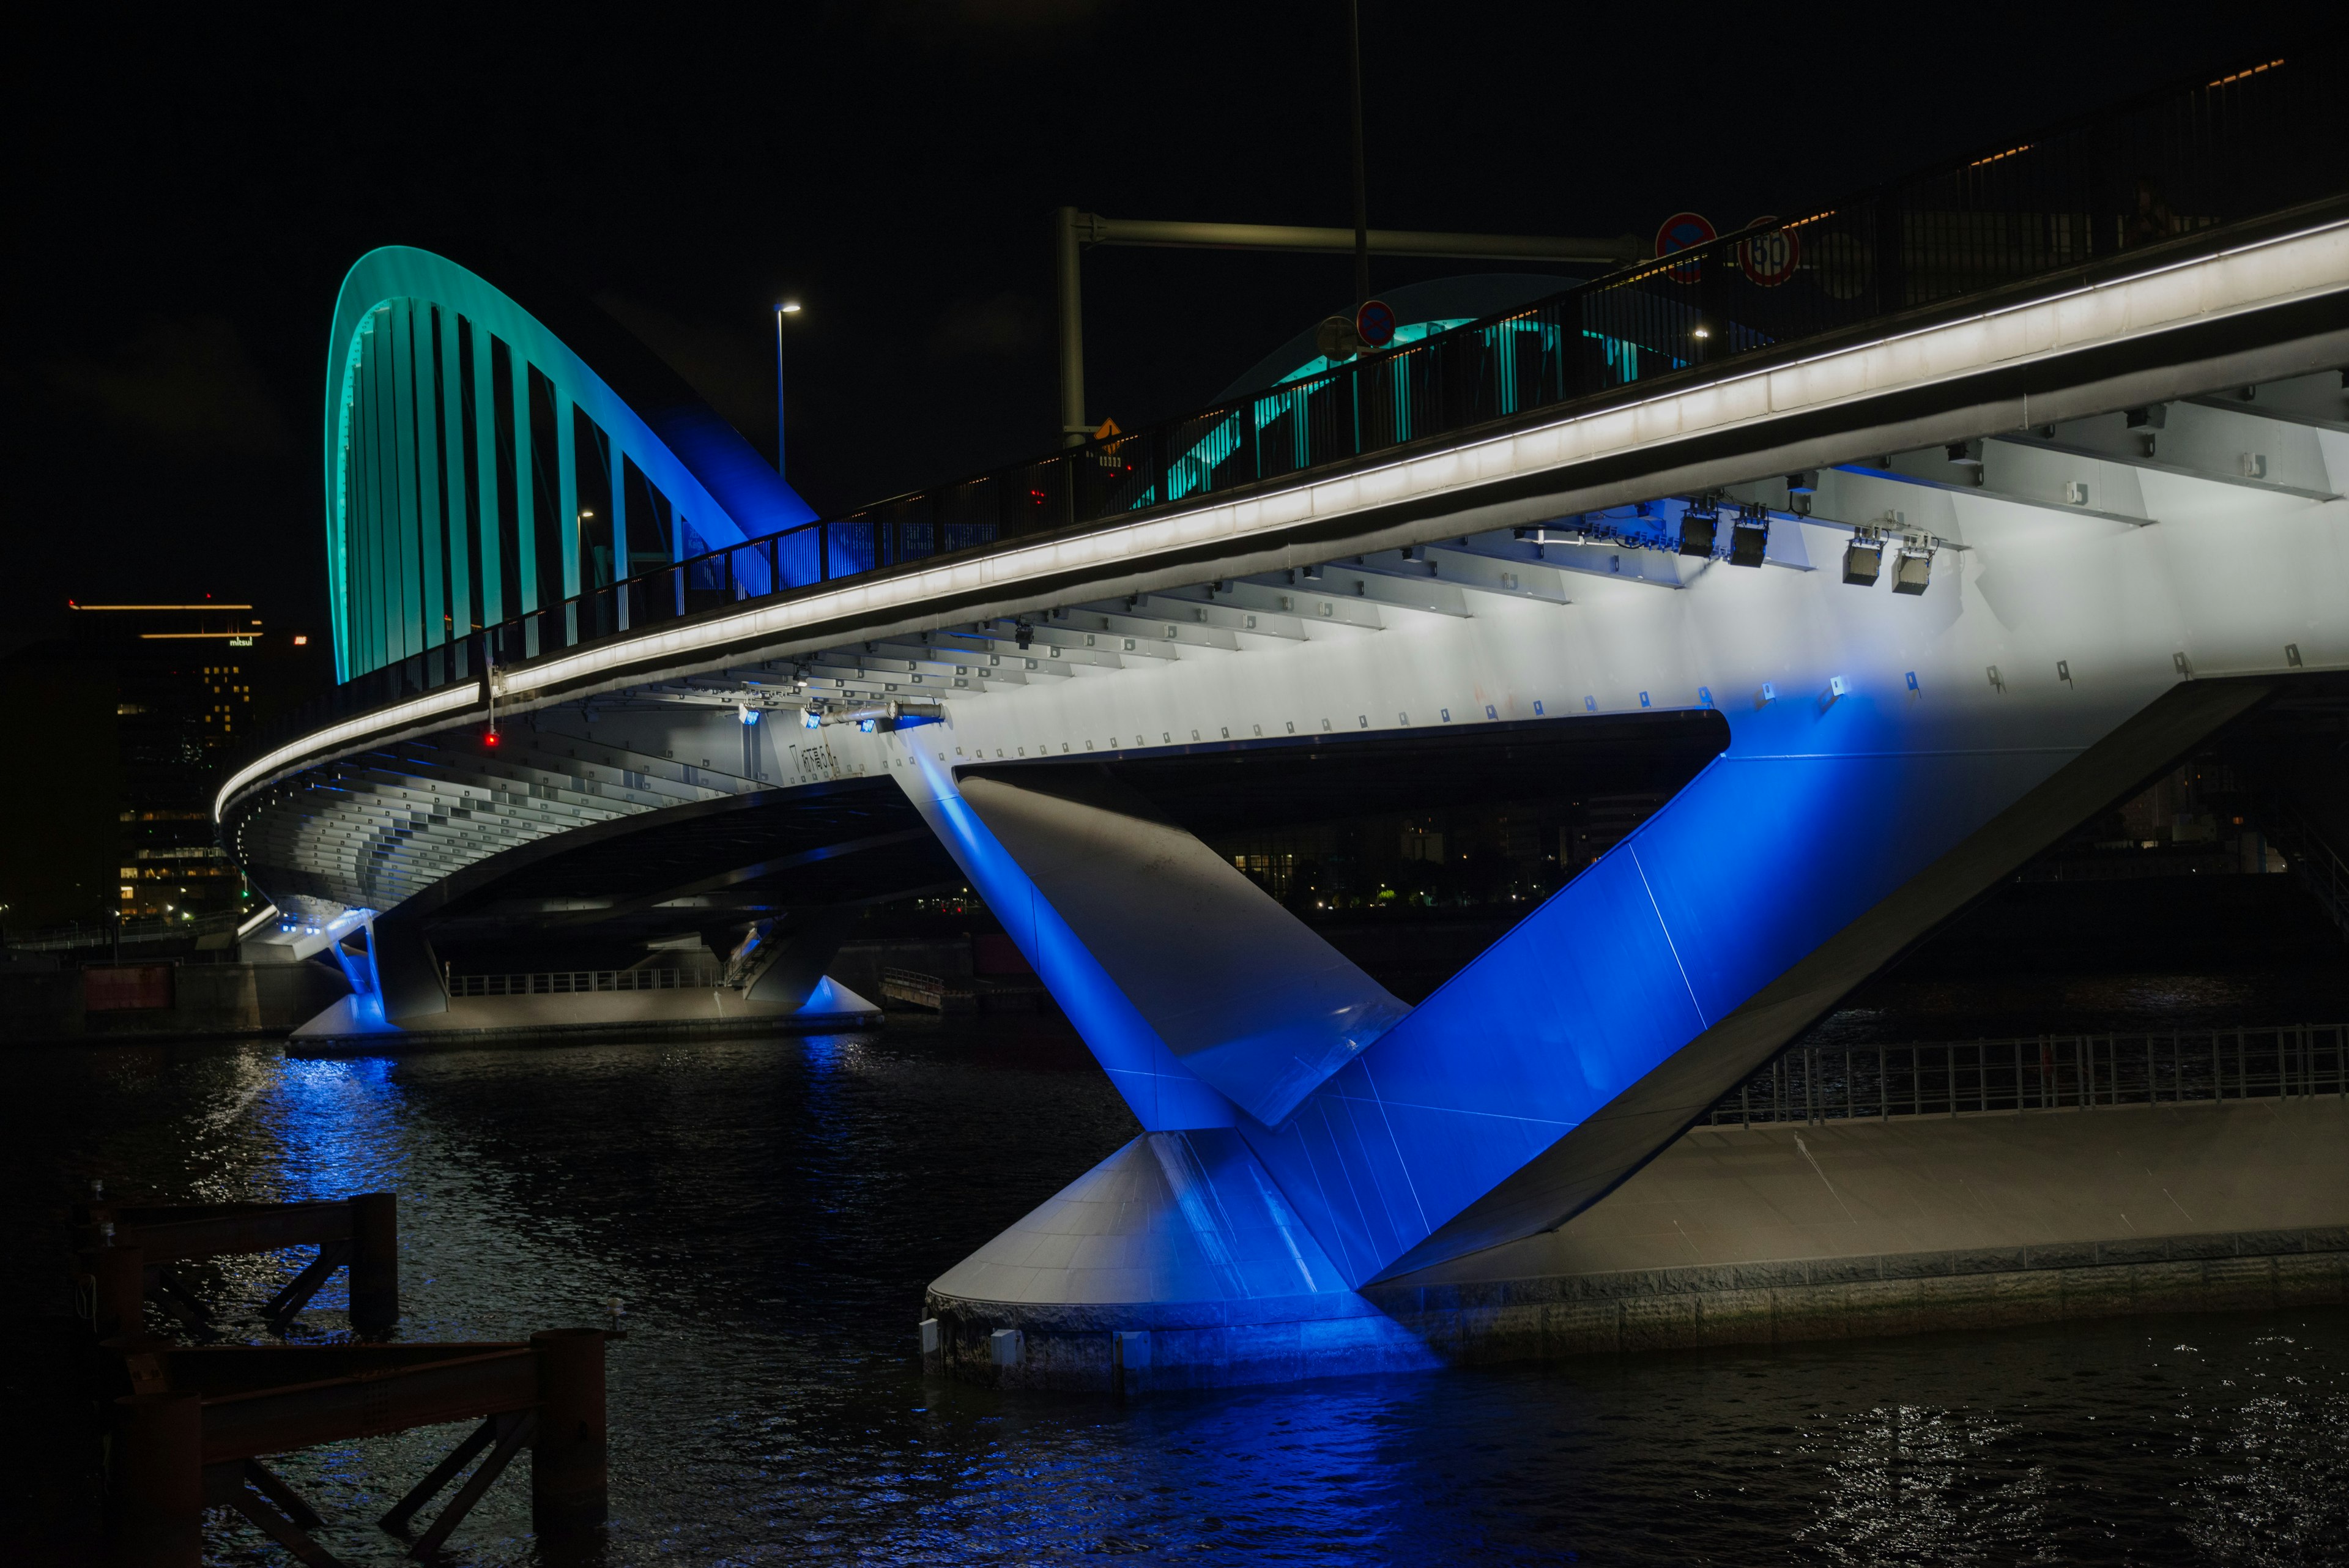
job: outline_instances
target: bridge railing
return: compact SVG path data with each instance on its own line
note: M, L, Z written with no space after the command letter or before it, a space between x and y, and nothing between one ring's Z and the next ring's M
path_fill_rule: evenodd
M460 998L709 989L724 983L724 971L706 967L578 971L545 971L507 974L450 974L446 981L450 997Z
M1798 1047L1782 1054L1712 1108L1707 1126L1744 1126L1966 1114L2093 1109L2102 1106L2349 1095L2349 1024L2333 1023L2188 1031L2045 1035L1955 1043Z
M1887 321L1917 310L2349 192L2349 139L2338 135L2332 91L2344 52L2334 45L2187 82L1817 208L1785 213L1535 303L1178 417L686 559L476 631L356 679L261 737L261 751L329 721L576 645L847 576L1180 504L1350 463L1667 378L1705 374L1743 356Z

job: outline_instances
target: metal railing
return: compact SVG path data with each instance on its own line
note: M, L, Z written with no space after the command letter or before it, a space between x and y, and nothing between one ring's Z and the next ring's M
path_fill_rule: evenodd
M2259 817L2268 837L2284 853L2288 866L2344 935L2349 935L2349 867L2335 851L2320 828L2282 795L2272 795L2261 802Z
M5 945L9 951L55 951L93 947L111 947L118 940L125 947L208 936L236 929L247 916L235 910L214 912L186 919L159 917L144 920L89 922L36 929L5 935Z
M1797 1047L1783 1054L1712 1107L1707 1126L1742 1126L1988 1113L2090 1109L2132 1104L2209 1103L2238 1099L2349 1096L2349 1023L2272 1025L2206 1031L2050 1035L1941 1044Z
M349 714L566 648L851 576L1280 481L1676 375L1701 374L1744 356L1879 323L1907 312L2051 275L2349 192L2349 139L2339 136L2333 91L2342 54L2337 45L2165 88L1996 149L1564 290L1547 299L1157 424L897 497L605 585L361 675L267 732L252 754Z
M452 974L448 977L448 991L452 998L691 990L713 988L724 983L724 971L713 968L651 968L637 970L542 972L512 974Z

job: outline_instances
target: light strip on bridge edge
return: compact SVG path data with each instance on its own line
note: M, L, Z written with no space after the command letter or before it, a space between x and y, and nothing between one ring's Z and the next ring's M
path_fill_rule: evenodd
M233 774L215 797L214 820L222 819L229 798L254 781L308 753L380 731L398 728L475 704L480 692L478 681L463 681L386 711L374 711L338 723L273 751Z
M1683 389L1337 477L923 570L881 582L857 583L780 605L553 659L509 676L517 688L553 686L664 655L676 659L749 638L776 637L824 621L902 611L948 594L982 590L1010 592L1028 577L1112 567L1124 559L1218 540L1238 543L1312 517L1333 517L1539 472L1850 400L1945 382L1997 365L2019 363L2167 329L2349 283L2349 222L2336 222L2138 274ZM392 729L472 701L471 686L336 726L250 764L230 779L216 799L216 818L237 790L296 756L374 730ZM2230 296L2213 301L2208 279L2232 262L2242 275Z

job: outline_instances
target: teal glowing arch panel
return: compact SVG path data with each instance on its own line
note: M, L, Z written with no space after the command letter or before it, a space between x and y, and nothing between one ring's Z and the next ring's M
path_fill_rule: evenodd
M345 278L336 306L327 361L324 468L327 564L337 679L345 680L666 563L812 521L815 514L739 434L615 324L549 290L533 311L468 269L426 250L391 245L364 254ZM778 549L776 569L785 587L818 578L813 534L802 550Z

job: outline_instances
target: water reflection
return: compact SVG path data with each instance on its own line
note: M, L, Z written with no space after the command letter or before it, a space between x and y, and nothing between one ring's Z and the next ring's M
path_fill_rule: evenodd
M273 1197L285 1201L313 1200L399 1188L406 1169L400 1157L402 1106L388 1058L281 1061L271 1073L263 1062L248 1061L248 1068L265 1075L251 1110L277 1141L279 1151Z
M2046 1534L2047 1470L2015 1442L2017 1428L1981 1412L1890 1403L1841 1418L1829 1442L1815 1446L1828 1484L1813 1521L1795 1531L1795 1540L1812 1546L1820 1560L1837 1563L1943 1563L2061 1562Z
M2252 1339L2248 1360L2225 1384L2242 1386L2243 1397L2206 1409L2181 1407L2178 1418L2189 1428L2191 1449L2202 1460L2181 1504L2183 1534L2214 1563L2332 1563L2349 1560L2349 1393L2339 1376L2337 1353L2293 1334L2270 1334Z
M2013 1333L1646 1357L1142 1399L1007 1396L923 1379L909 1353L923 1284L1134 1130L1079 1044L1046 1024L1003 1021L774 1042L477 1053L338 1063L283 1062L273 1051L123 1048L19 1057L0 1127L17 1190L62 1197L95 1173L113 1190L201 1198L306 1198L388 1185L400 1192L409 1338L517 1338L538 1327L604 1321L607 1298L625 1298L630 1336L611 1352L613 1563L1030 1563L1106 1556L1197 1563L2337 1563L2349 1548L2349 1318L2341 1312L2076 1324ZM327 1544L351 1563L399 1563L399 1544L366 1524L457 1438L448 1428L311 1451L285 1468L333 1520ZM535 1563L519 1468L459 1532L453 1563ZM293 1261L239 1260L212 1288L256 1304ZM218 1561L275 1564L283 1555L240 1524L215 1525ZM339 1293L306 1314L321 1332L340 1327ZM13 1214L19 1239L46 1234L39 1215Z

